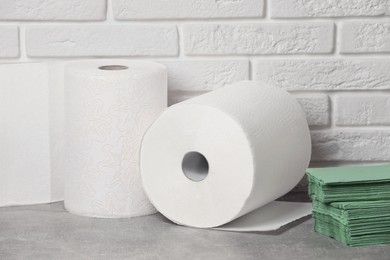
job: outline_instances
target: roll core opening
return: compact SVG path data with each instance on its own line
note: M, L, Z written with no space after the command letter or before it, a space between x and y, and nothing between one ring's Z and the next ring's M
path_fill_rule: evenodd
M102 70L125 70L129 68L127 66L119 65L106 65L104 66L100 66L99 69Z
M192 151L185 154L182 161L182 170L185 176L189 179L193 181L198 182L203 180L207 177L209 170L209 166L208 162L206 158L203 154L200 153L195 151Z

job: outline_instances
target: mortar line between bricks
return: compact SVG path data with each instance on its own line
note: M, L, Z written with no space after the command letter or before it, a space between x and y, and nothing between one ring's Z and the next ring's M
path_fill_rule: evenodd
M270 5L269 0L264 0L263 3L263 16L266 20L270 20Z
M347 60L350 59L374 59L383 60L383 57L390 58L390 51L389 53L365 54L355 54L349 55L337 56L332 53L324 54L283 54L235 54L215 55L211 54L193 55L189 54L185 55L186 58L201 59L209 58L210 59L228 59L237 58L270 59L317 59L338 59L342 58Z
M115 24L149 24L182 23L198 23L202 24L215 23L230 23L234 24L241 23L258 23L264 21L267 23L282 23L291 24L291 22L295 22L304 24L311 23L322 22L331 23L337 21L356 22L360 23L381 22L390 22L390 16L370 16L348 17L323 17L301 18L274 18L269 15L261 17L227 17L221 18L211 17L189 18L182 19L178 18L170 19L145 19L123 20L116 20L111 9L112 20L107 20L108 15L105 20L31 20L19 20L15 19L11 20L0 20L0 24L20 23L31 24L37 24L60 25L71 24L75 25L88 24L94 25L98 24L102 24L106 22L115 22ZM268 9L264 11L267 13Z
M383 131L388 132L390 129L390 125L344 125L342 126L335 126L330 129L324 130L326 131L330 131L328 130L335 131L346 131L353 132L351 131L360 132L381 131ZM317 132L325 131L323 130L313 129L310 131L314 132L319 131Z
M383 161L358 161L344 160L346 161L338 160L330 160L328 161L311 161L309 167L315 167L322 166L320 167L329 166L340 166L355 165L374 164L378 164L389 163L390 161L385 160Z
M329 124L331 129L335 129L336 125L335 124L335 119L336 115L335 110L334 93L328 92L327 94L329 97L329 120L330 120Z
M10 63L9 64L21 62L24 61L20 58L22 57L19 57L15 58L0 58L0 64L6 64Z
M333 52L335 55L337 57L339 53L340 45L339 47L340 39L339 40L340 35L339 26L340 26L338 22L335 22L334 25L333 48L334 48Z
M112 23L115 19L114 18L112 6L112 0L107 0L106 3L106 20L104 21L108 22Z
M177 24L176 26L178 41L178 48L179 54L178 58L180 58L185 57L184 50L184 41L183 32L183 28L182 24Z
M26 38L25 27L23 25L19 25L19 49L20 53L18 61L20 61L27 60L26 45Z
M344 91L338 90L285 90L288 92L293 96L295 97L316 96L323 95L330 96L328 95L333 93L334 97L342 96L342 97L346 96L369 97L374 97L379 96L383 97L385 95L390 95L390 89L384 90L378 90L374 89L374 90L365 89L360 91L352 90L342 90ZM186 95L200 93L200 92L205 93L209 91L197 90L172 90L174 91L170 91L170 93L181 94Z
M249 59L254 62L261 61L296 60L341 60L339 59L348 60L362 60L383 61L390 60L390 53L384 57L374 56L364 55L366 56L354 55L348 56L348 58L329 55L312 55L308 56L302 55L256 55L218 56L196 56L184 55L179 57L177 56L128 56L102 56L98 58L119 58L134 59L163 60L169 60L176 61L174 60L189 61L232 61L247 60ZM78 56L58 57L52 56L54 57L30 57L31 60L41 61L46 60L68 60L82 58L97 58L93 56ZM0 58L0 62L3 61L10 61L17 60L17 58Z
M253 80L253 72L254 74L253 67L253 63L251 59L248 59L248 78L249 80Z
M312 131L320 130L324 131L327 130L331 130L330 127L331 129L330 125L310 125L309 123L309 130Z
M390 94L390 86L389 89L345 89L341 90L329 89L330 90L322 89L314 90L316 89L307 90L309 89L301 90L299 90L285 89L289 92L293 94L320 94L326 94L343 95L351 94L364 95L368 95L373 94L371 95L379 94L381 95L386 94Z
M236 25L239 24L253 23L262 24L285 24L289 25L295 22L298 24L325 23L344 22L342 21L362 23L389 22L390 16L384 17L371 17L368 20L363 18L355 17L350 19L342 18L336 18L332 17L327 19L322 18L300 19L275 19L271 17L239 18L235 17L229 18L209 18L175 19L166 19L144 20L117 20L112 15L112 20L108 20L108 12L107 15L106 20L0 20L0 24L16 24L14 23L33 25L67 25L65 24L74 25L95 25L104 24L108 22L113 22L116 24L129 25L134 24L139 24L143 25L148 24L175 24L179 23L188 24L192 23L195 24L219 24L219 23Z
M298 21L304 22L313 21L338 21L359 22L367 22L374 21L372 22L378 21L382 21L389 22L390 15L385 16L381 15L377 15L379 16L331 16L327 17L323 16L311 17L274 17L270 16L271 20L274 21L291 21L289 22Z

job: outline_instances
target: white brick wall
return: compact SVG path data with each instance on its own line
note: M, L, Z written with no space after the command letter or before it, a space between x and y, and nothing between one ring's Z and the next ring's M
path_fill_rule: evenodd
M178 60L172 61L162 61L168 68L169 91L175 91L204 92L213 90L236 81L247 80L249 79L249 62L246 60L207 60L209 61L201 60Z
M390 156L390 130L375 130L355 129L341 130L333 129L335 130L317 131L312 131L312 137L313 141L312 156L312 161L388 161Z
M328 0L324 1L314 0L271 0L271 17L276 18L299 17L337 17L360 16L378 16L386 14L388 11L387 0Z
M19 54L19 36L18 27L14 25L0 25L0 58L17 58Z
M27 26L26 31L26 51L28 56L33 57L63 57L104 56L174 56L178 54L178 41L176 28L174 26L150 25L58 25L54 26L50 25L41 25L39 26Z
M61 20L104 20L106 16L106 0L26 0L0 0L0 20L13 20L17 21L30 20L42 20L46 21Z
M167 65L169 70L169 103L172 104L224 86L234 81L250 79L263 81L290 91L303 107L312 130L313 148L313 161L336 163L390 161L390 0L194 0L190 1L176 0L162 1L148 0L0 0L0 63L27 62L38 60L105 57L142 58L159 61Z
M241 24L234 23L224 24L193 24L185 25L183 29L184 47L185 53L189 55L223 55L252 54L290 54L313 53L330 53L333 48L333 23L316 23L306 22L304 23L263 23Z
M345 22L341 24L341 35L342 39L341 44L341 53L373 53L390 52L390 22L371 22L365 21L363 22Z
M254 66L253 79L267 82L271 84L279 86L287 90L297 90L316 91L321 90L326 91L349 90L367 90L390 89L390 75L389 71L390 65L390 59L363 59L357 58L352 59L348 58L326 59L321 58L309 59L281 59L275 60L265 59L261 60L255 59L253 62Z
M340 126L344 126L381 125L390 125L390 94L383 94L379 95L346 95L340 96L335 99L335 104L336 108L335 113L335 119L336 125Z
M212 1L208 0L193 0L189 1L177 0L164 1L148 0L134 0L130 1L126 0L113 0L113 11L115 19L119 20L156 19L170 19L179 18L183 19L194 18L222 18L245 17L261 17L263 13L263 1L253 0L242 0L238 1L230 0L216 0Z

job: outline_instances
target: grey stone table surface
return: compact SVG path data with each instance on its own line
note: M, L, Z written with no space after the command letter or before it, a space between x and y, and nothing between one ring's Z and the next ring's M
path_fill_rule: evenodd
M63 202L49 204L0 208L0 259L149 259L319 259L390 259L390 245L380 245L354 248L343 245L336 241L313 232L312 221L310 217L291 224L276 232L257 233L243 233L196 229L175 225L159 214L129 219L101 219L82 217L70 214L64 210Z

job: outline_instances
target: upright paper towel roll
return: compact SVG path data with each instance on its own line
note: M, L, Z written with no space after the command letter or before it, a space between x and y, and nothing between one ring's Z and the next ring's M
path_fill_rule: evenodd
M0 64L0 206L45 203L62 200L63 196L62 152L63 86L63 62L57 62L43 63L28 63Z
M156 211L147 199L142 188L139 170L139 150L144 133L147 129L167 105L167 72L164 66L156 63L148 62L129 62L118 60L97 60L78 62L68 65L65 70L65 162L65 208L75 214L97 217L126 217L150 214Z
M272 230L310 213L310 205L294 204L279 202L269 203L291 190L303 176L310 160L311 148L310 134L305 115L297 101L286 92L278 88L263 85L248 81L238 83L197 97L172 106L158 118L145 135L141 151L141 170L144 188L149 198L158 211L174 222L184 225L203 228L218 227L224 229L250 231ZM219 227L230 222L231 226ZM247 213L255 211L259 214L255 215ZM246 214L246 219L239 220ZM268 203L267 207L259 209Z

